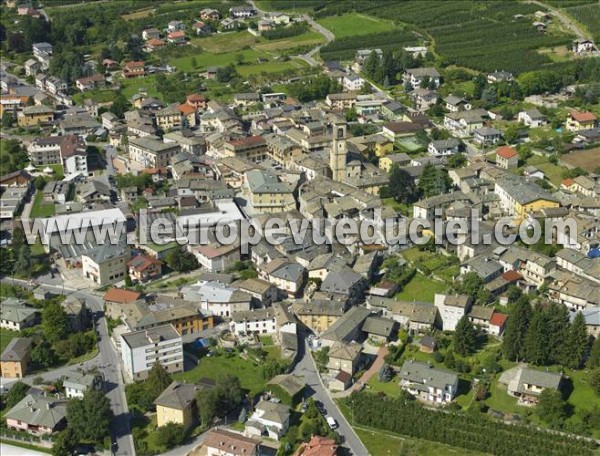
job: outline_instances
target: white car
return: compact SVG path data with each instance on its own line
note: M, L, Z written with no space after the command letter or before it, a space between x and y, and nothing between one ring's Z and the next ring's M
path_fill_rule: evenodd
M337 422L333 417L329 416L325 418L328 424L331 429L335 429L338 427L338 423Z

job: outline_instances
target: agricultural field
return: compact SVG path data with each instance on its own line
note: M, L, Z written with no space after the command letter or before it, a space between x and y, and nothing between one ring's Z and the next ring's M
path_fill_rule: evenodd
M356 13L340 15L321 19L317 22L331 31L335 35L336 39L353 36L371 34L392 31L395 27L392 21Z
M560 157L560 162L561 162L572 168L579 167L589 172L595 172L599 165L598 160L600 153L600 148L591 149L571 152Z
M387 32L373 33L362 35L358 39L352 36L347 36L343 38L337 39L325 46L320 50L320 54L323 60L352 60L355 56L357 50L367 48L379 48L383 50L397 50L404 46L416 45L419 41L416 35L411 31L407 29L396 29Z
M596 2L593 3L575 6L571 6L565 9L565 12L584 27L592 36L594 40L599 41L600 39L600 5Z

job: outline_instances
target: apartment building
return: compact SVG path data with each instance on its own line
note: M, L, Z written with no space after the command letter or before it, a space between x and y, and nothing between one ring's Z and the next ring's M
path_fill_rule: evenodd
M130 159L135 162L144 169L151 168L160 168L168 166L171 158L180 152L180 146L175 143L165 143L155 136L146 136L137 138L133 137L129 139L129 145L128 147Z

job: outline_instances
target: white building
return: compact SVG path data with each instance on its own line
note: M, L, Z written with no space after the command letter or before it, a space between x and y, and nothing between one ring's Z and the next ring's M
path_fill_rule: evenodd
M211 282L201 283L181 288L181 292L184 299L195 301L202 312L222 317L231 317L235 312L248 311L251 309L251 304L252 298L249 294L220 282L212 281Z
M458 322L464 315L468 314L472 304L472 297L464 295L451 295L435 294L434 299L434 304L437 308L442 320L442 329L445 331L454 331Z
M70 399L73 398L83 398L85 392L89 390L98 390L102 389L103 383L102 375L98 373L84 373L77 371L69 372L63 382L63 386L65 390L66 397Z
M261 334L272 334L277 332L277 325L275 311L271 308L265 308L263 309L257 309L239 312L234 312L232 316L231 329L237 336L244 334L254 333Z
M121 355L127 380L141 380L146 379L150 370L157 361L170 373L182 372L184 363L182 339L173 325L169 324L121 335Z
M420 86L423 81L427 79L434 84L435 88L439 87L441 81L441 77L439 73L435 68L431 67L425 68L419 68L407 69L404 74L404 80L410 82L411 86L415 89Z
M460 150L461 145L460 141L454 138L450 138L443 140L438 140L430 142L428 146L428 154L432 156L437 157L449 156L458 153Z
M343 86L346 91L359 91L363 88L365 84L365 80L359 76L355 74L344 75L343 82Z

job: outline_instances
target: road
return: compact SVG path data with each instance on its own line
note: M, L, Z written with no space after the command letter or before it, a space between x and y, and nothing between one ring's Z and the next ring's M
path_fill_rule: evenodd
M550 11L552 15L558 18L562 22L565 27L573 32L578 38L583 39L593 39L589 35L576 24L572 21L570 17L560 10L543 2L536 0L528 0L526 3L535 4Z
M298 55L296 57L305 61L312 67L321 65L313 56L318 53L321 47L333 41L336 38L332 32L316 22L313 18L307 15L303 15L302 18L315 30L324 36L325 40L325 43L319 44L306 54ZM248 3L250 3L254 9L258 12L258 16L262 17L271 13L270 12L262 10L257 6L254 0L249 0Z
M104 375L106 395L110 401L114 417L111 423L111 434L116 445L114 454L120 456L135 456L135 449L130 427L130 417L125 394L124 384L121 372L120 357L111 343L107 324L104 314L102 298L88 290L78 290L65 287L61 284L53 284L45 283L40 285L41 288L50 292L67 296L80 298L85 301L87 306L94 314L94 323L99 337L98 344L98 355L93 359L83 363L81 367L87 369L96 367ZM57 380L79 366L68 366L52 370L47 372L26 377L22 380L28 383L32 382L33 378L40 376L46 380ZM3 277L2 282L12 284L16 283L29 288L33 287L27 281L15 280Z
M322 402L327 412L327 415L333 417L337 422L339 426L336 430L343 438L343 442L342 446L346 448L352 456L365 456L370 454L350 425L333 400L324 386L319 375L317 367L310 353L308 343L301 333L299 347L299 359L292 372L296 376L303 378L306 385L312 392L313 398Z
M40 452L11 445L4 443L0 443L0 454L3 456L47 456L47 453Z

